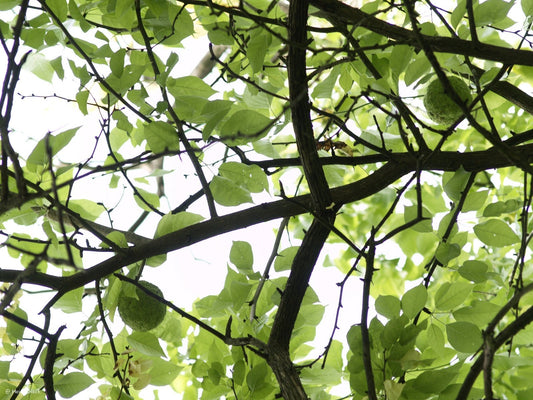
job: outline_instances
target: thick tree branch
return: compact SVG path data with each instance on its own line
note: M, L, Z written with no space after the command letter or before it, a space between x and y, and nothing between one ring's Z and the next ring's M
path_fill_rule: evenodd
M294 0L290 2L289 13L289 43L288 76L292 121L299 154L306 179L308 183L313 203L313 209L320 213L332 203L328 185L321 164L320 166L310 115L310 110L308 92L308 81L306 71L306 62L308 3L304 0Z
M116 255L90 268L69 277L60 277L37 273L25 278L25 283L41 284L51 288L60 289L57 298L67 292L108 275L127 265L153 256L167 253L222 234L276 219L308 213L312 206L310 195L301 195L288 200L285 199L263 204L196 224L153 240L149 243L129 249L126 254ZM400 154L393 157L395 161L391 161L367 177L360 180L331 190L332 201L338 206L363 199L384 189L405 175L416 170L421 166L411 154ZM479 171L512 166L510 160L494 149L466 153L448 152L434 153L423 162L422 170L454 171L461 167L468 171ZM529 162L533 161L533 144L514 147L513 152L529 157ZM18 271L4 270L0 269L0 281L11 282L17 275Z
M533 66L533 52L523 50L519 50L456 38L422 35L422 39L434 52L438 52L455 54L495 61L507 64L512 60L512 64ZM345 23L363 27L369 30L394 40L414 47L420 50L420 46L413 31L388 23L364 12L357 8L352 7L337 0L310 0L310 4L334 18Z

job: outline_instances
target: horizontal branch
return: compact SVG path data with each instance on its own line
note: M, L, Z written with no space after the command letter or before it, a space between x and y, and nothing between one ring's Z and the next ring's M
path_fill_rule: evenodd
M435 153L431 153L428 159L422 161L422 170L455 171L462 165L466 171L479 171L510 166L510 162L503 157L496 150L492 148L488 150L477 151L465 153L448 151ZM356 166L380 163L385 163L389 161L401 163L411 163L413 160L413 154L407 153L392 153L388 154L374 154L352 157L337 156L325 157L320 157L319 162L323 165L335 165ZM282 158L256 161L250 160L244 160L243 162L249 165L256 165L262 168L282 168L294 166L301 166L301 162L299 158ZM520 158L529 157L529 161L533 161L533 156L530 157L533 151L533 144L513 147L513 155ZM509 145L516 144L514 138L519 136L518 135L502 142Z
M293 198L264 203L247 209L211 219L152 240L150 243L132 247L127 252L116 255L92 267L68 277L56 277L43 274L33 275L25 279L25 283L44 284L49 287L59 288L55 301L65 293L113 273L122 267L144 259L174 251L213 237L261 223L281 218L294 216L307 213L312 209L311 195L302 195ZM478 171L513 166L508 158L494 149L466 153L448 152L432 153L420 162L417 158L406 153L398 154L391 154L391 160L367 177L346 185L331 189L332 200L337 206L364 199L388 187L405 175L420 168L426 170L454 171L462 167L468 171ZM533 161L533 143L513 148L513 155L529 162ZM0 281L10 281L17 274L0 270Z
M533 52L524 50L519 50L456 38L437 36L422 35L422 39L434 52L438 52L456 54L504 63L505 64L526 65L533 66ZM386 22L355 8L336 0L310 0L310 4L316 7L320 10L330 15L334 19L350 24L363 27L371 31L389 38L420 49L419 43L413 31Z

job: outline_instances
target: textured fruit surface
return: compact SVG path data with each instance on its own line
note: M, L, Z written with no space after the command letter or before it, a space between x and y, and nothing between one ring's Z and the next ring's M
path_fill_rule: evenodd
M126 325L130 326L133 330L140 331L148 331L158 326L164 319L166 311L166 306L147 294L143 290L128 282L124 282L118 303L118 310L121 318ZM162 293L157 286L145 281L139 281L140 284L152 292L162 297Z
M435 78L429 85L424 100L424 105L429 117L435 122L442 124L450 124L456 121L463 113L460 106L456 103L446 94L443 86L439 80ZM467 104L472 100L470 90L465 82L459 78L451 76L447 78L461 100Z

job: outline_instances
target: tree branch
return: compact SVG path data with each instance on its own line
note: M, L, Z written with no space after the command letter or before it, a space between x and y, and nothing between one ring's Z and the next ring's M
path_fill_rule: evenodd
M148 243L130 249L124 254L116 255L92 267L68 277L59 277L37 273L25 279L25 283L43 284L48 287L60 289L54 301L69 291L106 276L129 264L154 256L167 253L222 234L276 219L308 213L312 206L310 195L293 197L290 201L285 199L263 204L202 222L155 239ZM478 171L513 166L509 159L493 149L482 151L465 153L449 152L440 152L430 155L421 166L416 158L408 154L394 155L394 161L389 162L368 176L355 182L331 190L332 200L337 206L360 200L378 192L393 184L397 180L420 167L424 170L455 171L461 166L468 171ZM533 143L513 148L514 152L533 159ZM0 281L11 282L16 276L16 272L0 269Z
M421 35L423 40L434 52L448 53L461 55L500 62L507 65L511 59L514 65L524 65L533 66L533 52L508 48L477 42L455 38L436 36ZM322 11L343 22L354 25L363 27L371 31L389 38L414 47L414 48L421 49L419 44L413 31L388 23L362 11L336 0L310 0L309 3Z

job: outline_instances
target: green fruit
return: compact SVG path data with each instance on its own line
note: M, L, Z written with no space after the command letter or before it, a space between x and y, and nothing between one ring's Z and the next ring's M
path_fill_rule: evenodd
M446 94L443 86L439 79L434 79L429 85L424 100L424 105L429 117L435 122L442 124L451 124L464 114L460 106L456 103ZM470 90L466 83L460 78L452 76L453 77L448 77L449 82L461 100L467 105L471 102L472 98Z
M166 306L154 298L150 296L141 289L130 283L124 281L118 303L118 310L121 318L126 325L130 326L133 330L140 331L148 331L158 326L164 319L166 312ZM164 296L157 286L145 281L139 281L139 284L161 297Z

